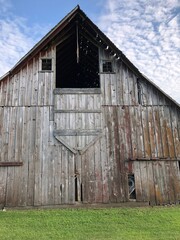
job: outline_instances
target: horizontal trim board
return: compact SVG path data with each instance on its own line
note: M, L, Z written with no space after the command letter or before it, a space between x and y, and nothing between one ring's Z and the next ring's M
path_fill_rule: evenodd
M92 135L93 136L97 136L102 133L102 130L98 129L99 130L55 130L54 132L54 136L88 136Z
M172 158L135 158L137 159L130 158L129 161L180 161L180 159Z
M51 70L42 70L38 71L38 73L53 73L55 71Z
M116 74L116 72L101 72L98 74Z
M13 166L22 166L23 164L23 162L0 162L0 167L4 167Z
M54 110L54 113L101 113L101 110L87 110L81 109L83 110Z
M53 93L55 94L53 95L68 94L101 94L101 89L99 88L56 88L57 89L54 89Z

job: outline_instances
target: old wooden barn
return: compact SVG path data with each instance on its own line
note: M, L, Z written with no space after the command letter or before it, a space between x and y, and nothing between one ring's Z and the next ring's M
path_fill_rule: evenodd
M177 203L180 199L180 106L144 76L138 70L126 57L97 27L85 14L78 5L59 23L26 55L5 75L0 78L0 206L35 206L84 203L116 203L132 201L148 202L152 204Z

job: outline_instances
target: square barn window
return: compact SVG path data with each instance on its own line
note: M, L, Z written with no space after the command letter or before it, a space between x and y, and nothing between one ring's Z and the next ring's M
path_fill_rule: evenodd
M113 72L112 66L112 62L110 61L103 61L103 72L105 73L109 73Z
M51 71L52 69L52 59L46 58L48 59L45 58L43 59L42 60L42 71Z

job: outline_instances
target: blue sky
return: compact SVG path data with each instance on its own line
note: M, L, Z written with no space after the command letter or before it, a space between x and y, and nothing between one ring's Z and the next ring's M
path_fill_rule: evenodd
M78 4L81 8L88 16L115 44L133 63L137 68L157 85L180 104L180 0L85 0L68 0L64 1L60 0L33 0L29 1L21 0L0 0L0 77L12 68L20 58L26 54L34 45L69 12Z

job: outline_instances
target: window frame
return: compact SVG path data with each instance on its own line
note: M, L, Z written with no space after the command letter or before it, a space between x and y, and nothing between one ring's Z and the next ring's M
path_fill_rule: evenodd
M115 71L115 67L114 60L112 59L101 59L100 64L100 74L115 74L116 72ZM103 68L103 63L105 63L106 62L111 62L112 72L108 71L105 71L104 73Z
M41 57L40 60L40 72L53 72L54 70L53 58L51 57ZM43 69L43 60L51 60L51 70Z

